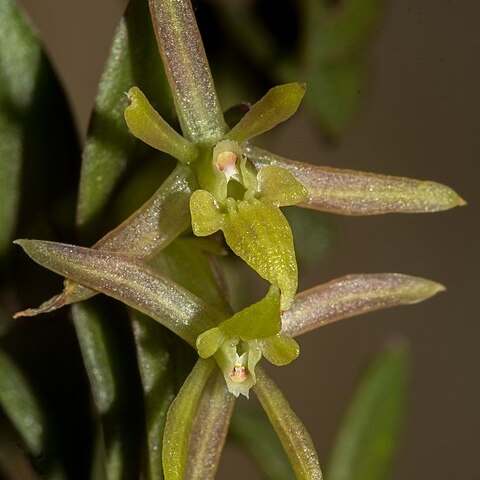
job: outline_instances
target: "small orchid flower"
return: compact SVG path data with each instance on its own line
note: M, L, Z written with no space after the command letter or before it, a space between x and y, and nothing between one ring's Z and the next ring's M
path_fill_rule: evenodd
M255 368L262 356L274 364L279 366L288 364L299 356L299 345L290 337L281 333L280 304L280 297L278 287L272 286L266 296L261 300L237 313L230 318L222 322L218 326L208 330L199 336L196 341L196 346L200 357L207 358L214 355L223 373L229 391L236 396L243 394L248 398L249 389L256 383Z

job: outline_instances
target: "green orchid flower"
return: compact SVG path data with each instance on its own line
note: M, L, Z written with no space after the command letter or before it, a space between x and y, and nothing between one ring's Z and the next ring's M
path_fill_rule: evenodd
M263 166L257 170L249 160L246 151L249 139L269 130L295 113L304 95L305 86L297 82L273 88L246 113L240 121L217 142L209 145L192 143L173 130L153 108L140 90L134 86L128 93L130 104L125 111L125 119L130 130L134 135L153 147L172 155L185 164L191 165L196 174L200 188L193 193L190 200L190 208L193 232L198 236L208 236L221 229L230 248L262 277L280 288L282 294L281 307L284 311L290 307L297 289L298 274L292 234L289 224L278 207L294 205L305 199L307 190L290 172L279 166Z
M236 396L242 394L248 398L250 388L256 383L255 367L263 356L273 364L278 366L287 365L299 356L299 346L293 338L281 333L280 305L280 293L277 287L272 286L266 296L258 302L244 309L218 325L201 334L196 341L196 346L200 357L205 358L214 356L223 373L229 391Z

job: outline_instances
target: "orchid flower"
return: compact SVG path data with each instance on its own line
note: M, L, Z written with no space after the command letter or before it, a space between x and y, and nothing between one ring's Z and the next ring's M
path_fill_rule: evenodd
M255 392L278 434L298 478L321 479L322 475L317 455L310 436L279 390L258 365L262 355L274 365L285 365L299 356L299 347L294 337L337 320L383 308L420 302L444 289L441 285L425 279L399 274L350 275L297 294L298 276L292 232L279 207L292 205L345 215L369 215L394 212L415 213L445 210L465 203L452 189L438 183L355 171L318 167L286 159L256 147L249 141L288 119L297 111L305 91L304 83L292 83L271 88L230 130L225 121L217 97L201 40L189 0L149 0L154 27L181 128L181 135L157 113L139 88L132 86L127 95L130 103L125 110L125 120L132 134L149 145L176 158L180 163L149 201L123 223L89 248L37 240L16 241L33 260L66 278L64 291L38 307L20 312L16 316L34 315L84 300L98 293L108 295L147 315L172 331L198 351L199 359L169 409L163 440L163 470L166 479L213 478L236 396ZM269 292L260 301L234 314L226 301L216 302L169 277L155 262L155 257L190 226L197 237L204 237L221 230L230 249L270 284Z

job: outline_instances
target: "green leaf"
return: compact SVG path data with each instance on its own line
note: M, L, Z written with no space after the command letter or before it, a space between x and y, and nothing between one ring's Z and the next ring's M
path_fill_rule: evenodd
M290 118L297 110L300 104L305 92L306 85L302 83L291 83L271 88L264 97L257 101L235 126L227 133L226 138L242 143L271 129Z
M29 453L34 456L38 456L44 453L46 432L45 429L45 420L40 406L30 386L21 371L7 354L0 350L0 404L5 413L17 430L25 443Z
M131 376L126 373L128 367L127 363L131 359L125 346L125 338L124 331L118 318L111 318L112 310L103 308L99 301L95 301L73 304L72 309L72 315L85 367L89 380L95 406L100 416L102 429L103 451L106 476L107 480L124 480L132 477L138 466L138 457L131 453L134 446L138 427L129 397L127 385L131 385ZM130 412L127 420L123 414L126 410Z
M140 89L136 87L132 87L128 93L128 97L130 104L124 111L124 116L128 127L133 135L154 148L169 154L178 160L187 164L195 160L197 153L194 146L175 131L160 115L151 105Z
M173 96L177 113L184 136L195 143L208 143L213 144L219 141L226 131L226 126L217 97L203 45L192 8L190 0L149 0L150 9L159 47Z
M339 429L333 448L328 470L328 478L332 480L383 480L389 472L396 447L397 447L403 419L409 375L409 350L402 344L397 344L390 347L376 358L365 374L357 389Z
M11 247L11 242L22 217L28 218L29 225L39 212L49 215L51 203L70 187L71 172L77 167L78 150L73 123L60 85L42 49L40 42L29 21L13 0L0 0L0 111L0 224L0 258L2 262Z
M334 213L346 215L370 215L390 213L427 213L445 210L458 206L462 206L467 203L449 187L435 182L363 172L359 171L316 166L287 159L255 147L246 146L245 153L258 169L266 165L274 165L290 171L300 183L308 189L308 196L298 206Z
M256 199L236 202L237 208L229 208L222 228L227 243L236 255L241 258L261 276L273 284L278 285L282 293L281 306L282 310L288 309L293 301L297 289L298 275L292 234L289 224L279 209L264 203Z
M322 28L317 28L318 36L318 40L315 51L315 56L318 62L327 63L334 63L340 59L361 53L367 45L371 37L378 28L381 15L383 13L385 1L381 0L343 0L340 6L333 6L325 22L323 22Z
M166 109L166 101L169 97L166 79L161 65L146 0L131 0L125 14L116 31L108 60L100 82L83 155L77 214L77 222L81 227L91 226L98 218L105 204L129 163L134 158L138 161L140 143L130 134L125 124L123 112L127 104L125 93L134 85L138 86L148 97L156 107Z
M148 259L167 246L181 233L187 228L190 222L189 201L191 193L196 185L194 175L188 167L179 165L171 174L149 200L121 224L98 241L92 248L106 251L119 252L141 259ZM48 300L37 308L31 308L17 313L14 317L31 316L52 311L68 304L84 300L98 293L89 288L71 281L67 281L63 292Z
M102 319L102 315L95 306L87 302L82 304L78 303L72 306L72 312L73 320L83 358L83 362L88 375L94 402L98 412L102 415L106 414L111 408L116 398L116 384L115 370L109 350L108 328Z
M272 380L259 368L257 371L257 382L254 387L255 392L279 438L286 453L297 479L308 480L322 480L322 475L318 459L312 440L306 429L281 392Z
M210 377L202 393L190 433L187 457L186 476L189 480L214 480L228 429L232 412L235 402L235 397L228 390L221 372L217 368Z
M168 328L193 346L198 335L212 327L221 320L223 315L187 290L140 261L118 254L53 242L34 240L18 240L16 241L34 261L59 274L121 301L153 318Z
M183 385L168 412L163 441L163 450L162 454L164 474L166 480L184 480L185 476L189 440L202 392L210 377L215 368L215 363L210 359L199 359L194 368Z
M175 396L174 367L174 361L167 332L159 325L151 319L134 310L130 311L132 322L137 352L138 363L144 394L144 399L147 445L147 480L163 480L162 457L162 450L163 434L166 422L167 412Z
M312 115L321 125L326 135L334 138L343 133L350 123L357 111L362 98L361 93L364 84L365 68L362 59L348 58L347 60L319 66L316 70L312 71L306 76L310 89L305 101Z
M247 450L249 454L253 457L258 467L268 480L296 480L287 457L276 433L267 417L261 409L252 407L242 402L238 402L231 419L229 436Z
M354 274L348 275L299 293L296 297L291 309L282 315L282 333L292 336L297 336L317 328L339 320L385 308L418 303L431 297L446 289L441 284L422 278L400 274L390 274Z

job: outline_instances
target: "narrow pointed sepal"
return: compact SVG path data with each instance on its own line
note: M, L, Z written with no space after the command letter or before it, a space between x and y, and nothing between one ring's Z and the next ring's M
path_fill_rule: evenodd
M164 434L162 455L164 475L166 480L184 480L187 463L188 445L191 431L202 394L206 384L215 368L215 363L209 359L199 359L192 371L181 388L177 396L171 405L167 414L167 419Z
M178 165L147 202L122 223L99 240L92 248L113 252L117 252L140 259L147 259L167 246L190 225L189 199L193 191L197 186L195 177L190 168L183 165ZM63 292L44 302L38 308L30 308L17 313L14 317L32 316L53 311L66 305L85 300L97 294L98 292L70 280L66 280Z
M371 215L391 213L427 213L446 210L459 206L467 205L465 201L454 191L449 187L439 183L408 178L377 174L352 170L316 166L283 158L252 146L245 146L245 153L258 169L266 165L274 165L285 169L292 173L299 182L307 188L308 194L298 206L328 212L345 215Z
M130 103L124 112L125 120L130 131L133 135L154 148L170 155L183 163L188 164L195 160L197 156L197 152L194 145L179 134L167 123L151 105L141 90L137 87L132 87L128 92L127 96Z
M322 475L317 454L311 438L305 427L273 381L260 369L258 369L257 376L257 382L254 387L254 391L258 398L277 434L288 457L297 479L322 480Z
M444 290L443 286L437 283L423 278L400 274L354 274L345 276L302 292L297 295L291 309L282 315L282 333L292 336L297 336L317 328L339 320L381 309L402 305L414 304L423 301Z
M76 282L110 296L150 316L194 346L199 334L215 325L223 315L187 290L140 261L120 254L53 242L34 240L18 240L16 241L33 260L45 267Z
M195 143L213 143L219 141L227 129L216 93L202 41L197 25L190 0L165 1L161 0L148 0L154 28L163 62L174 100L177 113L184 136Z
M231 415L235 404L235 397L228 391L221 373L217 368L211 375L201 395L195 417L189 437L187 457L186 474L185 478L192 480L214 480L229 427Z
M291 117L297 110L301 102L305 92L306 86L302 83L290 83L271 88L258 102L257 101L234 127L227 133L226 137L241 143L268 131Z

